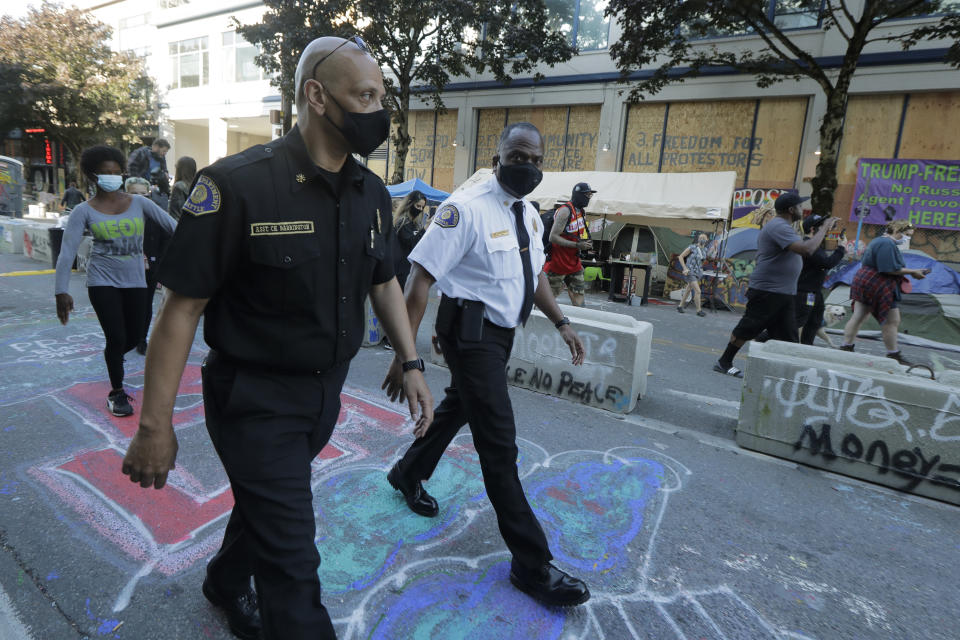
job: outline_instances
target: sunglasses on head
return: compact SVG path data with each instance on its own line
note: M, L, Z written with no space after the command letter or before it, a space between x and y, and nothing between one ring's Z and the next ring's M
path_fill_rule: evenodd
M330 57L345 45L351 42L356 45L359 49L365 53L370 54L371 52L369 48L360 36L354 35L335 47L335 48L315 63L311 73L311 77L315 77L316 68L323 62Z

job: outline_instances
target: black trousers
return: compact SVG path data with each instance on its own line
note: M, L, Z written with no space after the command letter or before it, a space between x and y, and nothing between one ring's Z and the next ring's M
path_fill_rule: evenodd
M798 291L796 298L796 325L800 333L800 340L802 344L812 345L818 330L822 327L825 310L825 302L821 291L811 293ZM810 295L814 296L814 305L808 305L808 299Z
M159 272L159 262L153 262L150 269L146 270L146 282L145 301L144 320L141 341L146 341L149 328L153 314L153 306L157 288Z
M731 333L736 337L745 340L752 340L766 330L769 335L770 339L798 343L799 337L796 325L795 294L783 294L748 288L747 295L748 300L744 314Z
M340 411L339 395L348 369L346 365L322 375L290 375L239 365L211 352L203 368L203 390L207 429L231 483L235 504L227 525L222 546L207 567L208 576L222 593L236 594L247 589L254 578L266 640L311 640L336 638L331 620L321 601L321 586L317 572L321 560L315 544L315 523L311 485L311 462L330 438Z
M485 320L480 342L467 342L459 338L459 314L454 311L451 326L437 325L437 336L451 374L450 386L446 388L444 398L436 409L433 423L425 436L416 440L400 461L400 472L406 478L414 481L426 479L431 476L444 452L463 425L469 423L475 448L478 454L486 491L495 510L501 535L516 560L526 567L536 568L552 559L544 533L523 492L517 469L518 452L513 411L507 389L506 368L514 337L514 330L501 328ZM446 298L441 304L450 304Z
M124 375L123 356L138 344L142 336L145 300L144 288L120 288L108 286L94 286L88 288L88 296L97 316L105 337L105 344L104 356L112 389L122 389Z

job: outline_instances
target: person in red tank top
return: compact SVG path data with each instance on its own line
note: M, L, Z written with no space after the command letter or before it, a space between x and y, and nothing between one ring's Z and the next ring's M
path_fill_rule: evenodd
M571 200L557 209L550 235L552 247L550 256L544 267L554 296L559 297L563 285L566 284L571 303L575 306L584 306L585 285L583 275L583 268L578 251L592 249L584 215L584 210L595 191L586 183L577 183L573 189Z

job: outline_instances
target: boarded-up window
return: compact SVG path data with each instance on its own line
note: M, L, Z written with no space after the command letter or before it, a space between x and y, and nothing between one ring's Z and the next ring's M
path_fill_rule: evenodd
M752 147L756 142L751 140L756 104L755 100L711 101L674 103L670 106L660 172L668 173L675 172L736 171L739 185L745 180ZM753 148L758 157L753 163L760 161L761 148Z
M600 114L600 105L580 105L572 107L528 107L504 109L483 109L479 113L477 144L474 169L489 167L505 123L528 122L536 126L543 136L545 148L543 170L550 171L594 170L598 145Z
M627 123L623 149L622 170L626 172L658 172L662 143L664 120L668 105L661 103L640 103L630 105L627 116Z
M857 171L857 161L861 158L894 158L898 130L903 108L904 94L896 95L877 95L851 96L848 102L844 129L837 167L838 186L834 195L834 214L844 220L849 215Z
M951 92L910 94L906 110L898 157L939 160L954 160L960 157L960 90Z
M642 103L630 105L627 116L621 166L624 172L682 172L737 171L737 185L749 184L783 188L794 187L807 107L807 97L775 99L670 103Z
M754 147L748 181L750 185L757 185L769 188L793 188L795 184L807 107L808 98L785 98L781 99L761 99L757 113Z
M507 109L479 109L478 125L474 159L474 170L492 167L492 159L496 152L500 135L506 123Z

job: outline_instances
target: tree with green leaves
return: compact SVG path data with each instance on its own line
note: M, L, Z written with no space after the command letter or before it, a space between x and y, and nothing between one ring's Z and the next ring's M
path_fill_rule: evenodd
M265 0L269 9L260 23L237 29L247 40L260 46L262 51L257 61L266 71L280 74L275 83L280 87L284 104L292 104L294 92L292 82L299 53L317 35L360 36L386 71L387 101L393 112L394 133L392 137L397 159L390 183L403 181L406 156L411 140L408 128L408 115L411 98L420 98L441 111L444 107L441 94L452 79L474 73L490 72L497 81L508 84L516 74L531 73L536 81L543 77L537 70L540 65L553 65L570 59L575 51L564 34L551 28L544 0L308 0L292 3L281 0Z
M837 183L837 165L850 85L864 49L872 43L896 43L906 50L927 39L943 39L950 47L943 61L955 66L960 65L960 21L957 0L610 0L606 15L616 16L624 34L612 47L610 52L626 82L628 74L641 69L652 71L649 76L633 84L629 97L635 101L659 92L667 84L693 78L718 67L727 67L755 76L759 88L787 80L813 79L826 97L826 111L820 126L820 158L813 184L812 205L814 213L831 215ZM839 33L847 47L839 67L828 67L791 38L794 28L818 28ZM748 43L712 40L718 36L734 34L756 35L760 41ZM921 23L896 24L897 19L926 16L930 19Z
M132 54L115 52L110 49L111 29L84 11L46 2L39 6L33 5L23 18L0 17L0 126L5 131L18 127L37 126L45 128L50 138L65 145L77 163L82 149L93 144L108 142L123 148L141 144L144 137L155 131L155 84L146 74L143 62Z

